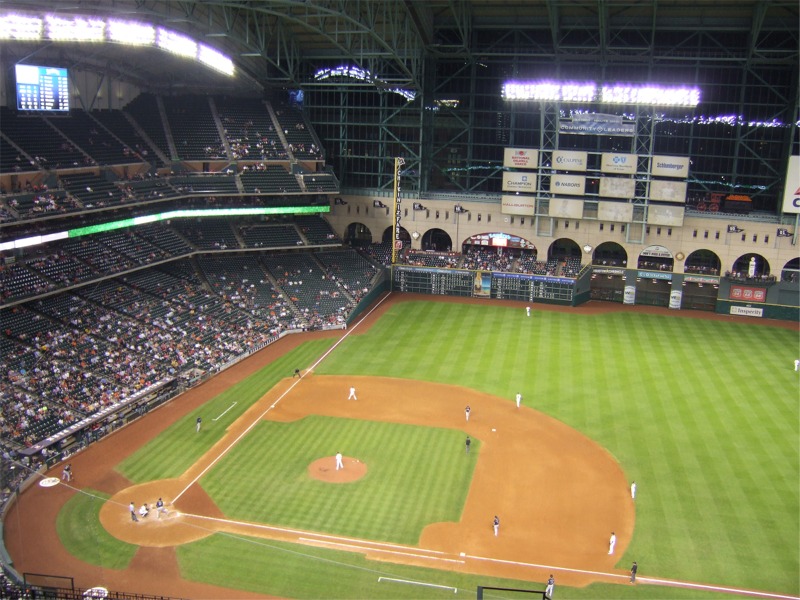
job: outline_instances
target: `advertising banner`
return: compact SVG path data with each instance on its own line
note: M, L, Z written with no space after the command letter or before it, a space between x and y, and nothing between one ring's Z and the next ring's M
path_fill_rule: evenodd
M504 214L531 216L535 215L535 196L515 195L501 195L501 212Z
M649 199L653 201L661 201L686 203L687 185L686 181L675 181L653 180L650 182Z
M669 307L671 309L680 309L682 302L682 290L673 290L670 292Z
M637 169L637 154L603 153L601 157L601 172L606 173L635 174Z
M504 148L504 160L503 164L504 168L510 168L533 169L537 168L538 164L538 149L516 148Z
M650 171L652 175L679 178L687 178L689 170L689 157L660 156L654 155L651 159L651 169Z
M523 172L503 172L502 187L503 191L531 193L536 193L537 177L535 173Z
M635 195L635 179L616 177L600 177L599 182L599 195L605 197L619 198L626 199L632 199Z
M685 208L682 207L651 205L648 208L647 223L651 225L683 226Z
M735 306L731 306L730 311L731 315L747 316L756 317L763 317L763 309L764 308Z
M634 285L625 285L623 293L623 304L627 305L631 305L635 304L636 289Z
M620 122L616 123L600 119L584 119L574 120L559 120L559 131L562 133L588 135L624 136L631 137L635 136L635 124Z
M597 216L598 220L605 221L625 223L631 222L633 218L633 205L619 202L612 202L600 201L598 204L598 211Z
M557 194L582 195L585 193L585 177L574 175L564 175L556 174L551 176L550 181L550 193Z
M549 202L549 216L562 218L579 219L583 217L583 200L579 199L557 198L551 198Z
M747 302L766 302L767 290L766 288L754 287L738 285L731 285L729 299Z
M800 156L790 156L787 167L787 172L783 198L783 207L782 209L784 213L800 213Z
M557 170L568 171L586 171L588 164L588 153L580 151L565 151L557 150L552 152L552 168Z

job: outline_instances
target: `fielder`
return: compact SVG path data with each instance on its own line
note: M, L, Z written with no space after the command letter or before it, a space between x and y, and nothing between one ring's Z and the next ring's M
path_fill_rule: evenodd
M336 466L336 470L344 469L343 461L343 457L341 453L337 451L336 455L335 456Z
M631 484L630 490L631 494L631 498L635 500L636 494L636 487L637 489L636 483L634 480Z
M546 588L545 593L548 598L552 598L554 589L554 577L551 573L548 579Z
M357 400L355 387L350 387L349 392L348 400Z
M500 522L499 518L496 514L493 521L493 527L494 535L497 537L499 533L499 528Z
M608 555L613 555L616 542L616 536L614 532L612 532L610 537L609 540L609 546Z
M517 408L520 408L522 397L521 393L517 393L515 399Z
M467 405L465 409L465 415L467 423L469 421L471 409L469 405Z

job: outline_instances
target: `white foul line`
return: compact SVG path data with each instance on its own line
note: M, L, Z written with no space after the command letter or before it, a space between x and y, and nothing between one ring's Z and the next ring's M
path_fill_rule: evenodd
M235 403L234 401L230 407L229 407L219 415L217 416L219 417L214 418L213 421L216 421L223 416L237 404L236 400Z
M364 551L371 552L382 552L395 555L406 556L431 560L455 563L465 564L465 561L457 559L450 559L410 552L404 552L351 544L300 537L298 541L325 546L339 547Z
M444 589L452 589L454 593L457 593L457 588L451 586L447 586L415 581L411 580L399 579L382 576L378 578L378 582L387 581L407 584L418 585L429 587Z
M193 479L187 485L172 501L173 505L192 486L225 455L245 436L257 425L259 421L279 403L303 379L302 373L300 378L292 383L289 388L280 395L277 400L260 415L215 458ZM376 305L338 340L310 367L311 372L374 311L389 297L389 293L376 303Z

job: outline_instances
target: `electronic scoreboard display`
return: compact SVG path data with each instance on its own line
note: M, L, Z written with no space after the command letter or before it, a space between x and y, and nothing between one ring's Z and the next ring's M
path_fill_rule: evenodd
M574 293L574 280L569 278L511 273L493 273L491 294L492 298L515 300L552 302L561 304L572 302Z
M69 89L68 70L63 68L15 64L17 109L21 111L38 111L69 112Z
M462 296L473 296L474 273L466 270L401 267L394 267L394 287L397 291L443 295Z

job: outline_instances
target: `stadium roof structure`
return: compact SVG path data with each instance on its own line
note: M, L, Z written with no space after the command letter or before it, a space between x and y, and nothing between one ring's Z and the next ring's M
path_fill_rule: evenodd
M471 65L488 59L532 62L550 66L554 76L569 75L570 65L592 63L600 69L649 66L655 73L660 65L691 60L756 70L761 63L798 64L798 2L794 0L201 0L23 0L0 3L0 10L116 17L151 22L197 39L232 58L237 71L235 80L152 49L103 44L2 41L5 60L35 62L58 60L64 67L101 73L151 91L225 92L234 94L259 93L271 87L297 88L330 85L314 79L314 73L344 62L374 76L381 85L412 90L421 90L430 71L429 61L462 61Z

